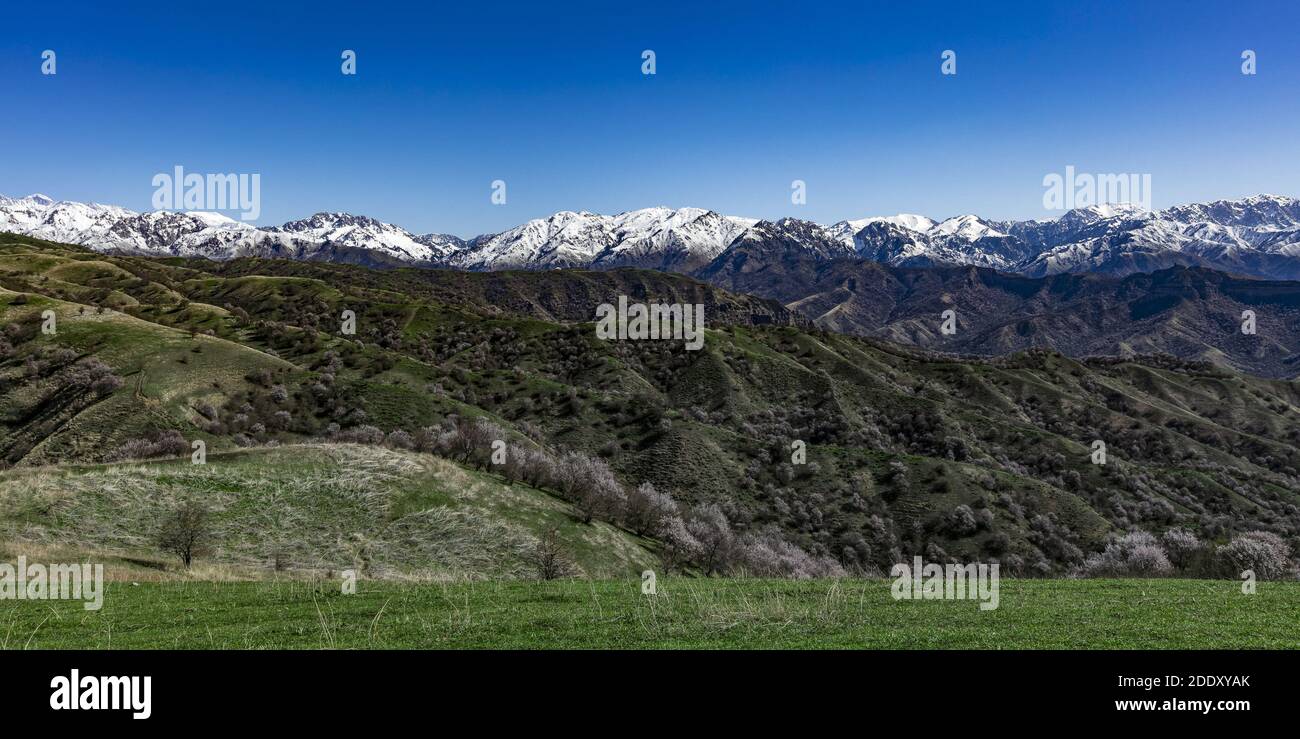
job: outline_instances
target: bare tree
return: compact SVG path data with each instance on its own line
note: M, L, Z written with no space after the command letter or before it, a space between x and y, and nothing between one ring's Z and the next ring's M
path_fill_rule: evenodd
M557 530L553 528L547 531L538 541L528 557L530 563L535 569L539 578L543 580L551 580L574 574L576 568L565 551Z
M210 514L207 508L195 501L188 501L178 506L164 518L158 536L158 544L161 549L180 557L186 568L190 567L195 556L200 556L208 551L212 536Z

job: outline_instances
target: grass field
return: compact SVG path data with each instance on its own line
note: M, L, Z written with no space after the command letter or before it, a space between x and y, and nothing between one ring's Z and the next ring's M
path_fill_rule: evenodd
M274 561L300 578L355 568L376 579L441 580L530 577L528 554L539 536L552 529L581 574L595 579L634 576L659 562L645 540L605 523L580 524L567 503L541 491L428 455L350 444L310 444L213 454L205 465L192 465L188 458L110 465L73 465L14 469L0 472L0 563L25 555L32 561L104 563L108 579L129 581L257 579L277 576ZM201 498L213 516L212 556L201 558L197 573L181 571L177 558L160 553L150 539L161 515L179 501Z
M80 602L0 601L0 647L9 649L98 648L108 649L531 648L603 649L704 648L1065 649L1300 648L1300 583L1259 583L1257 594L1243 595L1235 582L1183 580L1003 580L999 609L980 612L975 601L894 601L887 581L837 580L664 579L659 580L657 596L642 595L638 580L488 581L435 584L359 582L356 595L343 595L338 584L321 582L110 582L102 611L86 612Z

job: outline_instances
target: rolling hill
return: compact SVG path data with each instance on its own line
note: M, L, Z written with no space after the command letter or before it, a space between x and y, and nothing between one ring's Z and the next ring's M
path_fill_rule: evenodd
M849 571L878 572L912 553L943 561L999 560L1011 575L1068 573L1122 531L1185 529L1214 544L1247 530L1270 531L1293 543L1300 531L1300 383L1249 376L1205 362L1139 356L1080 359L1040 349L996 358L964 358L813 328L778 304L738 295L674 274L634 271L471 274L267 260L223 262L104 255L82 248L3 234L0 242L0 320L7 337L0 349L0 405L9 481L52 464L114 463L125 445L177 430L185 440L206 439L211 454L273 447L238 459L294 453L296 445L365 438L387 442L459 418L489 421L520 445L554 455L578 452L602 461L629 487L648 482L701 520L716 515L737 535L775 534L816 557L830 558ZM604 341L590 325L596 305L621 294L651 301L693 300L711 305L703 349L685 352L680 341ZM47 479L55 491L88 487L56 468ZM60 317L57 334L40 333L40 313L49 308ZM341 333L343 311L356 314L356 334ZM46 511L18 518L52 530ZM131 475L134 465L116 461L104 474ZM1106 464L1096 464L1096 441L1106 444Z

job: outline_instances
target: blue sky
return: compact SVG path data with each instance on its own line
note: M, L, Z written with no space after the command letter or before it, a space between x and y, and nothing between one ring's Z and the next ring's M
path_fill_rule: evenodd
M824 222L907 211L942 217L971 211L992 218L1043 217L1042 177L1073 164L1080 172L1151 173L1154 206L1266 192L1299 196L1300 45L1294 39L1300 8L1296 3L1209 2L855 3L544 3L507 1L392 6L375 3L11 3L0 39L0 194L36 193L150 209L153 175L183 164L187 171L261 173L262 224L274 224L327 209L367 214L411 229L469 235L500 230L563 209L610 213L655 205L704 207L751 217L795 216ZM957 53L957 75L940 75L940 54L947 48ZM343 48L358 53L356 77L339 72ZM41 51L56 50L58 74L40 75ZM1257 51L1258 74L1240 74L1243 49ZM807 205L790 204L790 182L807 182ZM507 205L490 203L492 180L507 182ZM641 75L643 49L656 51L657 75Z

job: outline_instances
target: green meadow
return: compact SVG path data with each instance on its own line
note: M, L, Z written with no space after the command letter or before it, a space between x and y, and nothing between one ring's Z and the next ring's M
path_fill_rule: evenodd
M339 582L293 580L249 582L109 582L102 610L93 613L74 601L0 601L0 646L10 649L789 649L1243 649L1300 647L1300 583L1259 583L1257 593L1245 595L1237 582L1197 580L1002 580L999 609L981 612L976 601L895 601L887 580L789 580L660 578L654 595L643 595L639 579L635 579L418 583L359 581L355 594L345 595Z

